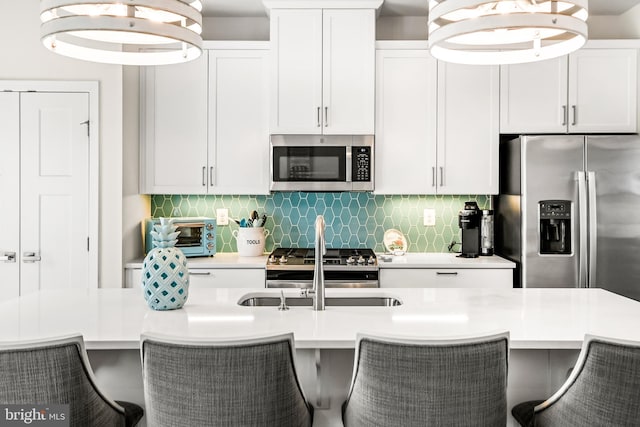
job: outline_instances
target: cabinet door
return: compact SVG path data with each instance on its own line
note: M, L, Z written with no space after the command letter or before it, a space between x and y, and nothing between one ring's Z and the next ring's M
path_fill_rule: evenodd
M298 9L293 10L271 9L270 39L273 56L271 74L271 134L321 134L322 91L322 10L308 9L310 10Z
M265 288L265 273L264 269L246 269L242 268L228 269L223 269L218 268L214 269L189 269L190 275L190 285L198 287L221 288Z
M141 163L141 193L152 194L206 194L207 188L207 57L206 50L201 57L188 63L144 68L141 72L141 116L143 121L141 127L142 136Z
M571 54L569 58L569 105L570 111L569 132L576 133L598 132L602 133L613 132L637 132L637 49L582 49Z
M0 301L19 296L20 286L19 264L20 242L20 166L19 162L20 156L20 101L18 92L0 92L0 198L4 207L0 210L0 224L3 224L0 236Z
M373 9L356 10L334 9L323 11L323 42L322 46L323 92L323 134L374 134L375 82L375 14Z
M380 288L478 288L501 289L511 289L513 285L513 270L509 269L426 269L380 269Z
M567 129L567 56L531 63L501 66L500 87L500 132L517 134L526 133L565 133Z
M376 135L375 194L434 194L436 189L435 175L436 155L437 61L425 50L377 50L376 55Z
M268 72L268 50L211 50L209 56L209 194L269 194L269 188Z
M499 100L499 66L464 65L438 62L438 127L437 156L438 160L437 181L437 193L442 194L498 194Z

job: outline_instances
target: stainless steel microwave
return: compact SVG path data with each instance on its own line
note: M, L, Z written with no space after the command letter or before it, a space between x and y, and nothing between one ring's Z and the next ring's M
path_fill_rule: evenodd
M176 247L182 250L185 256L189 257L208 256L213 256L216 252L216 219L212 218L198 217L176 217L172 219L177 227L177 231L181 232L177 237ZM153 247L153 240L151 234L153 226L160 223L159 218L148 218L145 222L145 254L149 252Z
M374 191L374 135L271 135L270 149L270 169L271 179L270 190L275 191Z

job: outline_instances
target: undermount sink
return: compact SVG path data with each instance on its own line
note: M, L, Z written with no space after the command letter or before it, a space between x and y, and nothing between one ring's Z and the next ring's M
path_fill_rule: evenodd
M370 295L366 296L331 296L325 297L325 306L363 306L372 307L384 306L389 307L402 305L402 301L392 296L375 296ZM276 294L264 295L249 294L244 296L238 301L238 305L252 307L279 307L281 300L280 296ZM310 297L285 295L286 305L291 307L304 306L312 306L313 299Z

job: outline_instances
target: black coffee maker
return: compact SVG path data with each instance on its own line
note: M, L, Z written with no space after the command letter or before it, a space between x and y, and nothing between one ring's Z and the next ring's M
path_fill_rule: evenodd
M469 258L474 258L479 256L481 251L481 221L482 213L475 201L469 201L464 204L464 209L459 212L459 226L462 232L462 248L460 257Z

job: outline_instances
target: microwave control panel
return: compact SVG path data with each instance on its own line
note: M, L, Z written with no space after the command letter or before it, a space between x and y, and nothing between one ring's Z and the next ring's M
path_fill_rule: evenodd
M371 146L352 146L352 181L357 182L367 182L371 181Z

